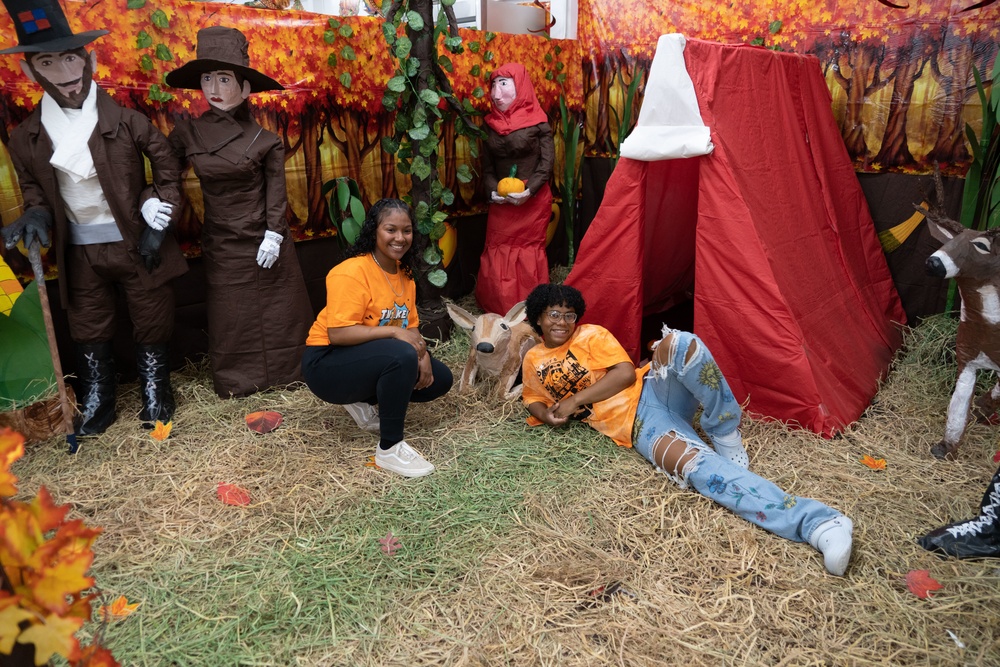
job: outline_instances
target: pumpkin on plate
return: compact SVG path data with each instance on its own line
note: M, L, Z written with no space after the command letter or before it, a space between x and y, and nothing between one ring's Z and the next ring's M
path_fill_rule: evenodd
M516 164L511 167L509 176L500 180L497 187L498 196L505 197L513 193L520 193L525 191L525 182L516 177L517 166Z

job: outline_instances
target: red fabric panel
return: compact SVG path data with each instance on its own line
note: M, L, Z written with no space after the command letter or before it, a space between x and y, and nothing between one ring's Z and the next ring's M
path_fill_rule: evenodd
M643 273L645 204L643 194L645 188L647 163L621 158L607 184L601 206L583 238L572 270L565 282L582 291L588 307L583 322L597 323L611 331L634 361L639 359L641 319L643 308Z
M685 55L706 124L712 128L713 154L703 159L699 206L695 329L711 348L738 398L750 397L750 410L828 435L858 418L870 400L901 338L889 320L902 321L903 315L858 184L830 110L830 99L816 58L689 40Z

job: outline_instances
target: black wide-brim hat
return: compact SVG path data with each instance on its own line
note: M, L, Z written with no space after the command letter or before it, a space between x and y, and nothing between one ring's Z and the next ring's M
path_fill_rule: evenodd
M70 51L81 47L108 33L108 30L95 30L74 34L70 28L62 9L57 0L2 0L13 21L19 44L14 47L0 50L0 54L57 52Z
M221 26L214 26L199 30L197 36L196 59L166 74L165 81L168 86L177 88L201 90L201 75L207 72L222 70L230 70L241 76L250 83L251 92L285 89L281 84L249 66L248 43L246 37L237 29Z

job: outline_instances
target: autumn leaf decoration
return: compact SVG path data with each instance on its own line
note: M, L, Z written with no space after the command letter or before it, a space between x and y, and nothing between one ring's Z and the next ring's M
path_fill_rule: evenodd
M280 413L272 411L260 411L248 414L245 419L247 425L250 430L259 434L266 434L276 429L281 425L283 418Z
M887 464L884 458L876 458L866 454L859 461L864 465L873 470L885 470Z
M115 622L123 619L135 612L141 603L137 603L129 604L126 596L119 596L109 605L102 605L99 610L99 615L102 620L109 622Z
M249 493L244 489L236 485L220 482L217 487L217 496L219 500L225 504L235 506L248 506L251 502L251 498Z
M927 599L930 595L932 591L942 589L943 585L935 579L931 577L928 570L910 570L906 576L906 584L911 593L922 599Z
M380 548L382 552L389 556L394 556L395 552L401 548L402 546L401 542L389 531L386 536L380 539L379 542L381 546Z
M96 638L89 646L82 647L75 634L91 616L92 601L99 593L84 594L96 582L86 574L95 558L91 547L102 529L88 527L81 519L66 520L70 505L55 505L45 486L27 503L9 498L16 492L16 477L10 473L10 467L24 452L24 437L8 428L0 428L0 562L2 566L0 582L0 654L10 655L16 644L34 644L35 665L45 664L56 654L62 656L71 667L90 666L118 667L118 663Z
M150 436L153 440L162 442L168 438L172 429L172 421L168 421L165 425L162 421L157 420L154 429L150 432Z
M999 450L993 455L992 459L994 463L1000 463L1000 450ZM2 480L0 480L0 484L2 484Z

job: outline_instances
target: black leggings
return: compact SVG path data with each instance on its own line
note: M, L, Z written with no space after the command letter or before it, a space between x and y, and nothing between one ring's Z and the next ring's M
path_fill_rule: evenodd
M405 417L409 402L427 402L446 394L453 384L452 372L442 362L432 358L433 383L420 391L413 388L419 375L416 350L409 343L394 339L379 339L352 346L307 346L302 361L302 373L309 388L322 400L336 405L363 402L379 406L381 445L386 446L402 441Z

